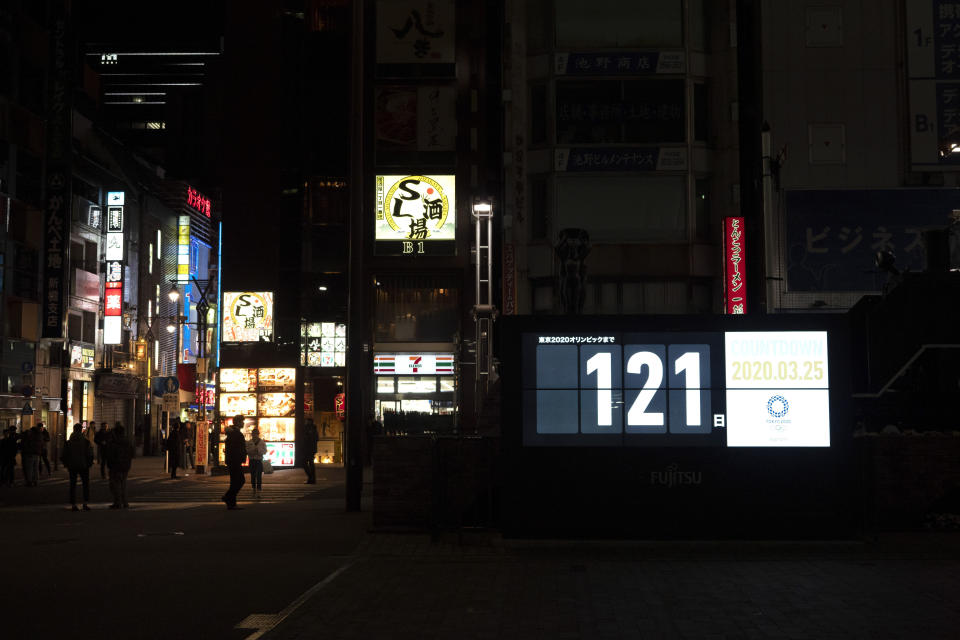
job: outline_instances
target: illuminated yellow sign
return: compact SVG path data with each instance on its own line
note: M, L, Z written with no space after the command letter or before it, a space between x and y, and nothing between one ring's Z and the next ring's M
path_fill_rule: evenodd
M190 219L189 215L179 215L178 236L178 253L177 276L178 282L184 283L189 282L190 240Z
M273 342L273 292L223 292L223 306L222 341L227 343L236 342Z
M376 210L375 237L377 254L416 254L452 255L455 251L456 198L455 193L455 175L377 175L376 180Z

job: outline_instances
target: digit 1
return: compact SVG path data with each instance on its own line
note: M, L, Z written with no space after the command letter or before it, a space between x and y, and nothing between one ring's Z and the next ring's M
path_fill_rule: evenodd
M695 352L686 352L675 360L675 374L685 373L685 386L686 426L697 426L701 425L700 406L700 363L699 354Z
M423 254L425 253L424 248L424 242L420 240L417 244L418 254Z
M611 353L598 352L588 359L586 363L586 374L589 375L595 372L597 376L597 426L612 426L612 390Z

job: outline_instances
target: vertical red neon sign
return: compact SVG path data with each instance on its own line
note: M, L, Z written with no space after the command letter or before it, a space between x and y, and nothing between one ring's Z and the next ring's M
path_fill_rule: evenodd
M746 314L746 289L744 217L726 217L724 221L724 309L726 314Z

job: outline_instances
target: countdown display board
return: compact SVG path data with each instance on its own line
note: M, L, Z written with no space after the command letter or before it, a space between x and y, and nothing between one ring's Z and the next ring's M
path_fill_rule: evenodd
M849 322L844 314L720 314L679 316L510 316L500 320L501 445L503 449L503 485L512 488L502 496L500 522L505 535L527 537L590 537L694 539L833 538L849 536L859 525L855 491L856 473L850 377L853 360Z
M728 331L720 332L692 332L526 333L521 337L524 354L523 398L524 445L532 446L718 446L741 447L829 447L830 438L828 337L826 331Z

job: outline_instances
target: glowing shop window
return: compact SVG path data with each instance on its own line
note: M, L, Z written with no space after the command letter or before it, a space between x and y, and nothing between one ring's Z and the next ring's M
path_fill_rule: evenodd
M404 394L423 393L435 393L437 388L436 383L436 377L432 376L400 376L398 379L398 393Z
M394 393L394 381L393 377L383 376L377 376L377 393Z

